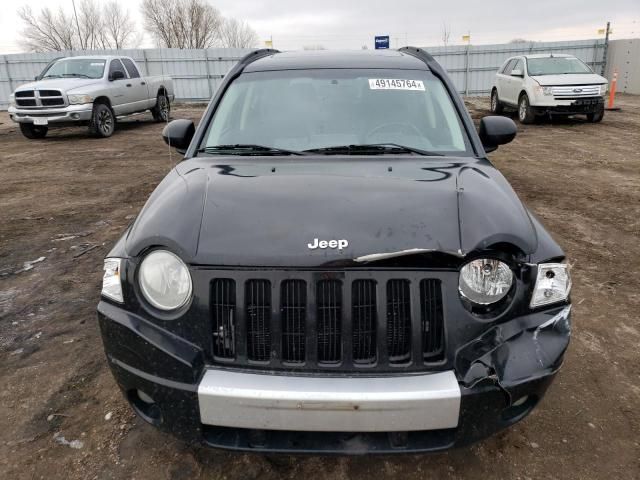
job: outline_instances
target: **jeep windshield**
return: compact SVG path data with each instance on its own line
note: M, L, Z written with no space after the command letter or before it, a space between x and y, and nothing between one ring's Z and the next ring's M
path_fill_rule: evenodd
M98 79L103 76L105 65L105 59L82 59L75 58L71 59L63 59L56 62L42 75L42 79L51 78L83 78Z
M530 58L527 60L528 74L531 76L569 74L590 74L594 72L591 69L579 59L572 57L545 57L543 58Z
M458 114L449 95L440 80L428 71L417 70L361 69L318 69L257 72L244 73L229 86L216 111L198 152L207 155L272 155L276 154L359 155L413 154L418 155L471 155L472 151Z

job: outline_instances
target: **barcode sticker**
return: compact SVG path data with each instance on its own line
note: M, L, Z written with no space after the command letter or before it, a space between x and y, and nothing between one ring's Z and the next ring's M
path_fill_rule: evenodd
M397 79L369 79L369 87L373 90L402 90L425 91L425 87L423 81L419 80Z

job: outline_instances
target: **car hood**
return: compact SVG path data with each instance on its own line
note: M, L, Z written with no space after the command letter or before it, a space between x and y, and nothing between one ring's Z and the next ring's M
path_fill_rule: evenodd
M56 89L66 92L77 88L92 85L100 82L102 79L71 78L54 78L50 79L45 79L24 84L19 86L15 91L28 90L33 90Z
M532 76L532 78L542 86L580 85L599 84L608 83L607 79L597 74L566 74L562 75L548 75Z
M184 161L165 178L150 198L130 230L126 240L126 254L134 257L155 246L168 246L191 264L225 266L321 267L358 263L411 254L437 251L458 256L499 243L510 243L529 255L537 246L536 230L528 213L502 175L486 160L447 158L420 161L388 158L372 160L353 158L292 161L265 157L254 163L220 163L221 159L208 157ZM346 248L309 249L316 240L347 240Z

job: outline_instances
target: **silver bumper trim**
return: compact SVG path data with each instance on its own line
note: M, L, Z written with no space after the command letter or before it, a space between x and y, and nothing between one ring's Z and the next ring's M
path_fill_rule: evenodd
M458 424L461 392L453 370L425 375L408 375L400 377L311 377L266 375L209 369L205 373L198 387L198 397L202 424L229 427L274 430L351 432L371 432L410 431L455 428Z

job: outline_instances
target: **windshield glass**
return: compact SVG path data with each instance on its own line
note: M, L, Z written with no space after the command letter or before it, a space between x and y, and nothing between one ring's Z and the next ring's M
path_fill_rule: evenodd
M56 62L46 71L42 78L63 77L71 77L90 78L97 79L102 77L105 66L105 60L99 59L64 59Z
M589 67L579 59L570 57L548 57L544 58L530 58L527 60L528 66L528 72L530 76L564 74L568 74L593 73Z
M202 147L209 148L221 145L252 145L297 151L329 148L327 147L379 144L393 144L433 152L467 152L469 147L459 117L449 96L440 80L427 71L413 70L324 69L320 70L298 70L244 73L230 85L217 110Z

